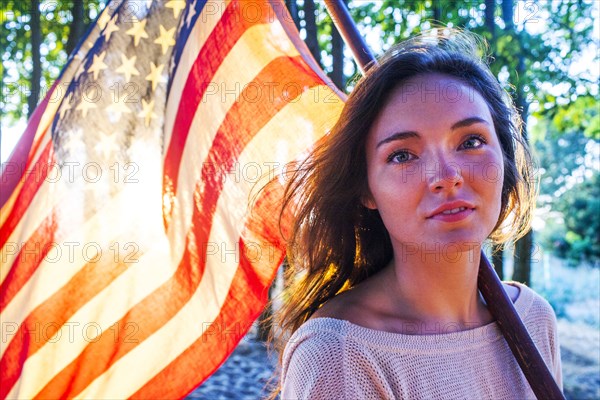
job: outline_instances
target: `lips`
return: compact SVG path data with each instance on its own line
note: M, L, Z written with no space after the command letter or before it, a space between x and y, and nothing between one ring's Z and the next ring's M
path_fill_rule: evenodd
M458 201L454 201L443 204L430 213L427 219L433 219L445 221L450 222L458 221L467 217L473 212L475 208L472 204L465 201L460 200Z
M450 210L446 210L442 212L441 213L441 214L450 215L455 214L459 212L463 211L467 209L466 207L459 207Z

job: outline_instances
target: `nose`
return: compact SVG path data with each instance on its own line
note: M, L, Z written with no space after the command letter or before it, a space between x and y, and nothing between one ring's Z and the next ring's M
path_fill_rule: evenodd
M460 187L464 184L464 180L461 169L459 165L440 156L433 166L429 166L427 171L428 187L433 193L448 190L452 190Z

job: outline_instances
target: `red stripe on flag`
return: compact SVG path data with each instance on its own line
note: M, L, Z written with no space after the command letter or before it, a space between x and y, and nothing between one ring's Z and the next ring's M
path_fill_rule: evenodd
M23 361L35 353L51 339L56 340L72 340L65 337L53 339L54 334L83 306L129 267L124 262L110 263L88 263L62 288L34 310L19 327L0 361L0 368L2 372L2 385L0 385L0 398L5 398L19 377L23 368ZM113 337L111 333L105 331L104 334ZM3 321L3 323L10 323L10 321Z
M3 172L0 176L0 181L2 184L2 189L0 192L0 209L5 204L18 184L25 169L22 167L30 164L30 158L35 152L37 146L33 146L37 130L43 115L51 98L54 94L54 90L59 83L57 80L50 89L47 95L43 100L36 108L28 123L26 128L9 158L3 167ZM12 168L14 166L16 170L8 173L4 168Z
M252 269L251 263L244 254L246 250L241 242L240 253L240 265L235 275L224 303L217 318L191 346L158 375L153 378L141 389L130 397L133 399L178 398L184 390L189 393L203 381L198 381L199 377L207 377L214 373L236 346L250 328L251 324L260 314L262 308L267 299L268 286L256 285L248 285L252 282L246 277L248 270ZM175 380L179 381L182 386L172 387L167 384ZM276 268L272 272L271 280L275 277ZM283 254L278 261L279 265L283 259ZM241 314L244 316L232 318ZM195 371L191 375L188 371Z
M53 148L52 141L49 141L45 148L33 167L28 162L23 171L29 173L25 180L16 200L15 204L5 222L0 228L0 248L4 246L15 228L27 210L31 202L48 175L49 166L54 165Z
M54 234L57 227L54 212L52 212L40 225L27 241L21 245L17 243L15 246L20 246L17 256L8 274L0 286L0 310L4 310L18 292L29 280L35 272L42 261L51 249L54 238Z
M131 397L135 399L166 398L175 398L180 396L183 388L188 393L202 383L199 378L205 379L215 372L247 332L252 322L258 317L267 298L268 289L284 256L284 241L281 233L285 237L288 233L286 221L290 221L290 214L282 216L282 232L279 231L279 214L280 200L283 196L283 186L273 182L262 191L245 226L245 231L252 230L262 243L260 256L256 257L244 242L240 239L240 263L219 315L201 336L187 349ZM181 382L181 387L173 388L169 383L176 379ZM195 374L188 374L192 369ZM256 273L262 269L267 271ZM267 262L263 261L268 256ZM202 363L197 362L201 359Z
M227 7L222 17L214 28L198 55L191 69L182 93L174 124L170 143L166 153L164 168L163 193L168 193L173 197L177 190L179 170L185 144L198 106L211 82L212 78L223 61L239 39L249 27L268 22L270 7L265 3L257 3L252 5L261 8L257 20L251 20L242 14L242 8L234 0ZM170 215L164 215L165 228L170 220ZM201 116L206 119L212 116Z
M149 296L131 309L117 324L117 332L121 333L118 339L111 337L101 337L99 341L89 344L83 352L48 383L35 398L75 397L113 364L170 320L189 300L199 285L204 272L206 260L205 255L217 202L225 181L225 176L250 140L288 103L295 100L285 90L286 84L274 86L273 95L262 102L252 101L253 98L243 91L239 99L230 109L213 142L202 171L202 181L197 185L194 196L193 227L186 237L186 250L174 276ZM288 82L291 77L298 77L294 84L305 91L322 83L317 76L302 63L300 57L280 57L268 64L253 81L255 85L248 85L248 89L268 82ZM135 338L138 343L126 342L124 336L127 324L138 323L139 331ZM210 167L216 165L221 167L217 169Z

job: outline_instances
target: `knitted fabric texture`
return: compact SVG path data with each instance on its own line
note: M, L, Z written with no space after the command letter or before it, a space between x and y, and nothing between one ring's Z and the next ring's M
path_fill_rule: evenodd
M448 326L441 334L421 335L398 334L370 329L342 320L330 318L314 318L302 325L291 337L284 351L282 369L282 399L459 399L535 399L533 392L495 322L477 328L459 331L457 326ZM523 284L510 283L521 289L514 305L546 363L562 390L562 375L555 314L548 302Z

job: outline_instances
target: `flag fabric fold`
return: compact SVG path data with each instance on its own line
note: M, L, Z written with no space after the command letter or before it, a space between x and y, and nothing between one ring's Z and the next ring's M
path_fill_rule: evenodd
M2 333L0 352L0 398L179 398L185 396L219 367L259 315L267 299L268 288L284 255L286 224L279 225L280 202L287 164L302 157L334 124L343 106L343 96L328 80L310 56L281 1L268 0L220 1L115 1L109 2L34 114L16 150L2 166L0 202L0 318Z

